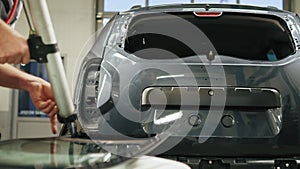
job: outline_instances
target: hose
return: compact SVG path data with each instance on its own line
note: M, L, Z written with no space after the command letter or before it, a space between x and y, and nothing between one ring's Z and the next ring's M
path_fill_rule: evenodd
M17 13L17 9L19 2L19 0L14 0L13 5L11 11L8 16L6 20L4 21L8 24L11 24L13 21L15 17L16 11Z

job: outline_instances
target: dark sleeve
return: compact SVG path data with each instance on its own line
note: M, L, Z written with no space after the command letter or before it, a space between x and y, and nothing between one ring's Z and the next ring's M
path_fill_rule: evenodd
M10 0L0 0L0 17L3 21L4 20L7 18L9 12L12 5L12 1Z

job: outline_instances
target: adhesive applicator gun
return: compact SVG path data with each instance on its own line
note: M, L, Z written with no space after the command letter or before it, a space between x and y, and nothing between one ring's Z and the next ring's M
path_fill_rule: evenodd
M72 101L70 92L68 86L66 77L62 61L60 52L59 52L55 35L47 4L45 0L26 0L24 5L27 18L31 31L28 42L31 58L38 62L45 63L47 67L47 71L54 95L55 100L59 108L58 117L59 122L67 125L70 132L72 136L76 136L76 131L74 123L76 119L75 109ZM27 11L27 6L28 8L28 14Z

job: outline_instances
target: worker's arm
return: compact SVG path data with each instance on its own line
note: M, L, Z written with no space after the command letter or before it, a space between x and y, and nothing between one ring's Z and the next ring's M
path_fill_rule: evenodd
M51 128L53 133L57 133L56 124L56 113L58 110L56 103L55 103L53 95L50 84L44 80L40 78L26 73L8 64L0 64L0 74L1 78L0 82L0 86L17 89L25 90L29 92L31 99L36 107L40 110L48 115L51 119Z
M5 22L0 19L0 64L6 63L17 64L21 63L28 64L30 60L30 56L26 39L18 33L9 27Z

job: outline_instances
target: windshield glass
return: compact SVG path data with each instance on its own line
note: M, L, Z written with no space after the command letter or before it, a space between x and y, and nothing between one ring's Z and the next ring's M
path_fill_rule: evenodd
M103 141L98 142L85 139L65 138L54 138L32 139L28 139L12 140L0 143L0 168L64 168L72 166L75 168L79 167L84 168L107 168L128 160L128 158L123 157L115 155L103 149L101 146L102 145L110 146L122 151L127 147L131 145L138 144L136 143L130 143L125 141L121 142L117 142L109 141L111 142Z

